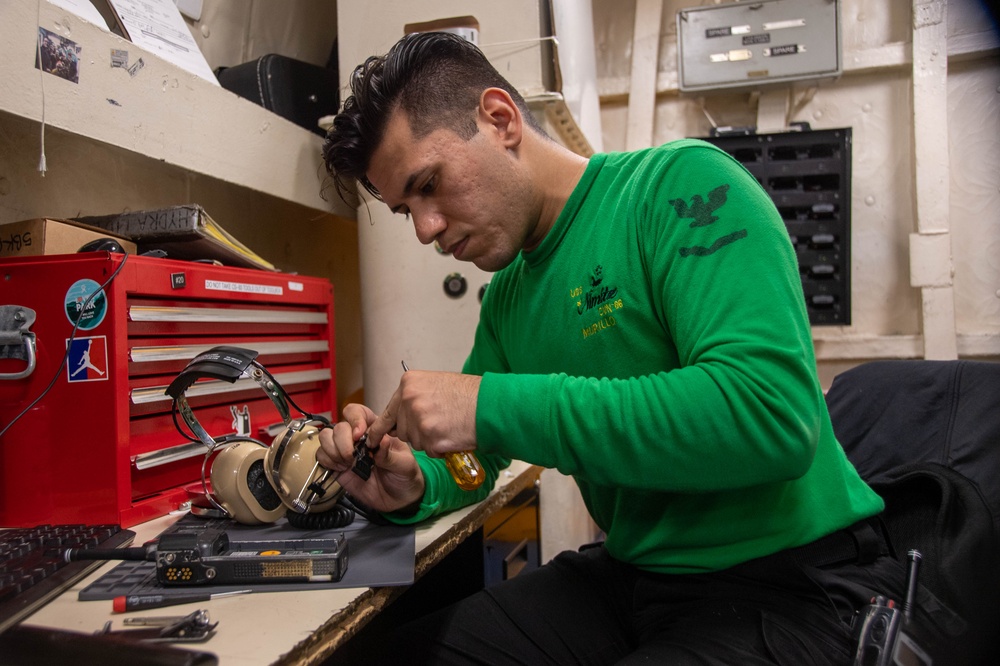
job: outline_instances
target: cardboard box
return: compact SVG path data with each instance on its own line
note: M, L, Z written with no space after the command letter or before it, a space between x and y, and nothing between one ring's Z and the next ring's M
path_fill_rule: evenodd
M76 253L80 247L91 241L102 238L114 238L128 253L133 254L137 251L135 243L113 234L82 226L67 220L42 218L0 224L0 258L66 254Z

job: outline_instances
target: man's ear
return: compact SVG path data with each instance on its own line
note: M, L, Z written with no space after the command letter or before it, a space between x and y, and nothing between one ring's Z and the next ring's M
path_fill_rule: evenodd
M519 108L507 92L499 88L492 87L485 89L481 95L479 109L479 120L493 130L502 143L508 148L516 147L521 141L523 129L523 119Z

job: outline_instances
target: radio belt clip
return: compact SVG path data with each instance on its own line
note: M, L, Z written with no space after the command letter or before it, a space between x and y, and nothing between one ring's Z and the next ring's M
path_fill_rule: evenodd
M176 642L205 642L214 635L217 622L211 624L207 610L197 610L185 616L171 616L132 618L126 618L123 624L137 628L111 630L111 621L106 622L103 628L95 633L99 635L112 635L138 641L159 643Z

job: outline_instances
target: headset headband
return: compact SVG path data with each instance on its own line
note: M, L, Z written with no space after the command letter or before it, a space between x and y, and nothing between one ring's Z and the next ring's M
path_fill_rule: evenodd
M258 352L233 346L217 346L195 356L178 376L172 381L165 391L174 401L183 419L200 441L210 450L215 449L220 442L211 437L198 421L188 403L185 394L188 388L201 378L212 378L232 383L241 378L248 378L254 381L268 396L279 412L283 423L288 424L290 420L290 414L287 395L282 388L256 359Z

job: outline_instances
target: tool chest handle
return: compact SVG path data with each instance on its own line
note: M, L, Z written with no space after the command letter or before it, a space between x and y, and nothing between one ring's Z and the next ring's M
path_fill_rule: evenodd
M36 365L36 345L35 334L29 330L36 317L34 310L26 307L15 305L2 305L0 309L0 358L13 358L27 361L27 367L20 372L6 373L0 373L0 380L16 381L27 377L33 373Z

